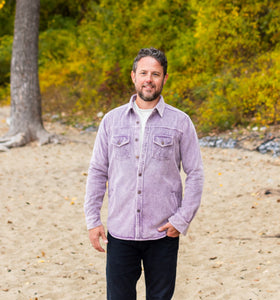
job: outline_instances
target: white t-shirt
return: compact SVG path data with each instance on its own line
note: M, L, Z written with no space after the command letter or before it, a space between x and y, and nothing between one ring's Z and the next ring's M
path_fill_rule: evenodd
M153 108L151 109L140 109L134 100L134 108L138 115L139 115L140 119L141 128L140 139L140 143L141 147L142 145L144 134L146 123L151 114L153 110Z

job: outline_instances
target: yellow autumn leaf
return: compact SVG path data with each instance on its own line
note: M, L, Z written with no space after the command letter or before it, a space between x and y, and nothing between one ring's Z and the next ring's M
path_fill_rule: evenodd
M46 261L44 260L39 260L38 263L44 263Z

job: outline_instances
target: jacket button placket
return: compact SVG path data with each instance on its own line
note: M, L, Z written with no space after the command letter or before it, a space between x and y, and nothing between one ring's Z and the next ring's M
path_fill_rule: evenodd
M136 161L137 170L136 197L136 238L141 238L140 230L141 218L141 213L142 193L142 184L143 183L139 182L139 178L138 174L140 173L139 169L141 168L140 153L140 144L139 137L141 130L140 121L136 118L135 125L136 123L134 134L134 144L135 146L134 150Z
M138 165L137 176L137 225L138 229L137 234L137 238L141 238L143 237L141 233L142 229L143 219L143 203L144 199L143 198L144 196L143 185L144 176L143 172L145 163L147 147L147 144L149 132L149 128L150 127L146 126L145 131L143 138L141 150L140 160Z

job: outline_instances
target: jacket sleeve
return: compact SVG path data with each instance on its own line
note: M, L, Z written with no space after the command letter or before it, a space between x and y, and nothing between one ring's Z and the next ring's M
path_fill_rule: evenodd
M84 210L86 219L87 229L91 229L96 227L102 224L100 215L100 211L102 206L104 197L106 190L106 183L108 179L108 137L106 129L106 117L105 115L100 124L97 135L95 141L88 171L88 174L86 186L86 192L84 206Z
M188 116L186 121L182 124L183 132L182 137L180 143L180 151L183 169L186 174L185 186L181 205L175 214L169 218L169 222L180 232L185 235L189 226L197 211L200 205L203 188L204 177L203 170L203 166L199 143L195 128L192 122Z

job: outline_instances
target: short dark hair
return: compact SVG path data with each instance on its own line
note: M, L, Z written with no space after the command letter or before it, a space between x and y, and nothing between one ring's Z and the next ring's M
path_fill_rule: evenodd
M155 59L160 63L163 68L164 76L167 74L167 59L164 53L164 52L161 51L152 47L150 48L142 48L138 53L138 54L134 60L133 65L133 71L135 74L137 67L138 61L142 58L149 56Z

